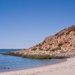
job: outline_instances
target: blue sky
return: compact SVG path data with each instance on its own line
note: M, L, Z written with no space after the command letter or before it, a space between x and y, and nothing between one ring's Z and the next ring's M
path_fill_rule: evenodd
M62 29L72 25L75 24L75 0L0 0L0 48L27 48L32 46L44 40L45 37L52 35L56 33Z

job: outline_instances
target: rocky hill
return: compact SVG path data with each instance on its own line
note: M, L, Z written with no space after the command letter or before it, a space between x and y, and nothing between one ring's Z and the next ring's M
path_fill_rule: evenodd
M7 53L3 53L6 54L13 55L25 57L32 58L37 58L42 59L42 58L46 59L53 58L60 58L71 57L75 56L75 26L73 25L69 27L62 30L56 34L52 36L49 36L44 39L44 41L34 46L27 49L24 49L19 51L8 53L10 52Z

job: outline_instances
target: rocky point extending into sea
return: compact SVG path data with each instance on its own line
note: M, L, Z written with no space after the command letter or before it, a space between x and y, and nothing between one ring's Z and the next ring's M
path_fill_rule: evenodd
M27 49L24 49L19 51L11 52L6 52L2 54L6 55L10 55L21 56L27 58L42 59L46 59L57 58L61 58L74 57L75 55L75 26L73 25L69 27L62 30L54 35L46 37L47 38L43 39L45 40L40 43L34 46Z

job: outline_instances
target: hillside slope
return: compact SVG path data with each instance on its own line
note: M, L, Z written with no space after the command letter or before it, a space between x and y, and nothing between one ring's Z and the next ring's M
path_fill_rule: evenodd
M20 56L24 57L33 58L40 58L38 57L45 58L58 58L71 57L75 56L75 26L73 25L69 27L62 30L56 34L55 35L46 37L44 41L34 46L27 49L25 49L18 51L10 53L7 53L7 54Z

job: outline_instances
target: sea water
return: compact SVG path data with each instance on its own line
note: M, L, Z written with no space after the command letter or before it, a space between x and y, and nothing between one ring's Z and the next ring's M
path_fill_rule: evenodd
M43 60L29 59L16 56L4 55L1 54L4 52L10 52L8 51L12 52L10 51L16 51L20 49L0 49L0 72L3 72L13 70L25 69L30 68L38 67L42 66L55 64L60 62L63 60L57 59L47 59Z

